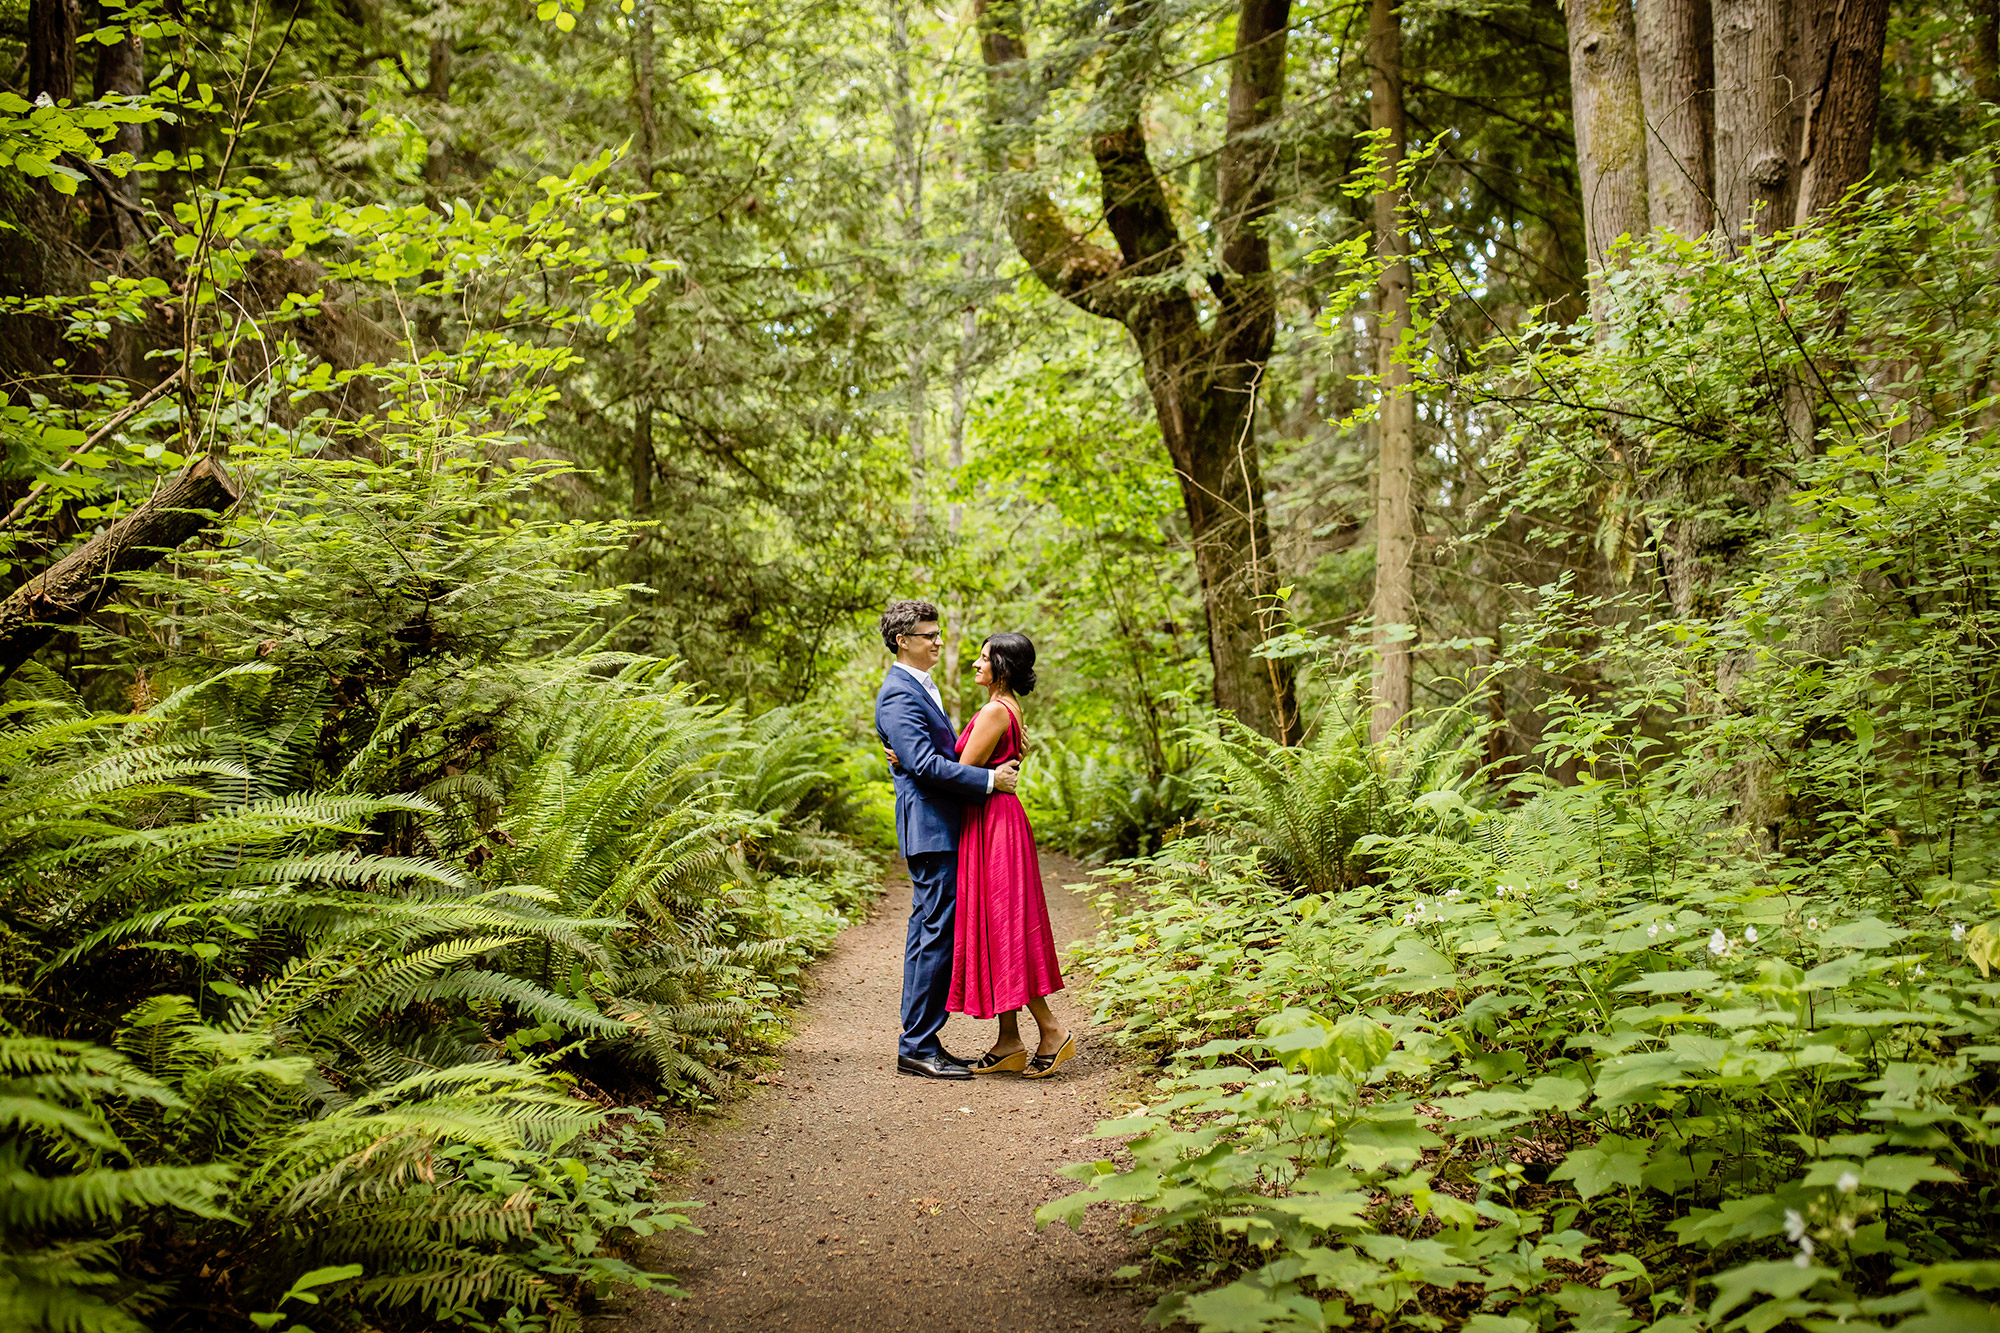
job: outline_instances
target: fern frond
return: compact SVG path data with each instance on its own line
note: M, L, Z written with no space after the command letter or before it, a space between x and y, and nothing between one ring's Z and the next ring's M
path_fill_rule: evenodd
M35 1232L118 1221L130 1212L163 1206L208 1219L229 1219L222 1197L233 1179L234 1169L225 1163L196 1166L145 1166L123 1169L93 1168L70 1175L51 1176L25 1168L18 1157L0 1147L0 1231Z

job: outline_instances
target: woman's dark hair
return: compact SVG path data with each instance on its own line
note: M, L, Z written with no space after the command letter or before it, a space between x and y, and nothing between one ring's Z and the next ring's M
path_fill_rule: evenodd
M1037 652L1028 637L1017 632L1000 632L989 636L985 641L992 673L996 681L1003 682L1017 695L1027 695L1033 691L1036 681L1034 666Z

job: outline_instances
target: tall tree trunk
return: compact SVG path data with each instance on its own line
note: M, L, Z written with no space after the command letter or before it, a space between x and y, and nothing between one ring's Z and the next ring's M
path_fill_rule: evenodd
M1972 37L1967 63L1975 95L1981 103L1990 105L2000 104L2000 0L1973 0L1974 19ZM1996 191L2000 191L2000 166L1996 166L1993 173Z
M927 465L926 438L929 393L926 320L913 299L922 278L924 226L923 150L918 141L917 112L911 89L908 5L899 2L892 9L891 45L893 90L891 110L892 143L906 252L908 290L917 324L911 331L906 352L906 381L911 490L910 508L913 527L921 533L926 516Z
M79 11L75 0L29 0L27 19L27 75L29 100L36 100L45 95L57 102L75 100L75 54L79 36Z
M1386 263L1376 290L1376 365L1380 386L1376 428L1375 512L1376 564L1372 609L1375 653L1371 738L1380 743L1407 717L1413 702L1412 651L1416 616L1413 563L1415 540L1415 416L1411 369L1397 355L1410 326L1411 271L1402 223L1398 173L1405 152L1407 131L1403 93L1400 16L1396 0L1370 0L1371 129L1383 133L1381 168L1373 201L1377 256Z
M649 404L637 409L629 466L633 511L635 517L650 513L653 504L652 487L657 465L654 449L653 410Z
M1571 71L1572 101L1588 262L1594 275L1606 267L1613 247L1622 235L1643 239L1649 231L1647 130L1638 64L1637 40L1631 0L1570 0L1566 10ZM1602 287L1601 279L1593 278L1593 305Z
M1104 222L1116 243L1115 252L1078 235L1033 176L1032 125L1040 99L1027 58L1021 0L975 0L995 148L1002 162L1003 214L1015 246L1044 284L1080 309L1122 323L1134 337L1164 442L1179 479L1205 606L1216 705L1266 736L1289 742L1299 731L1292 672L1283 661L1256 657L1254 650L1276 630L1270 595L1276 583L1254 427L1258 385L1276 333L1268 245L1259 224L1273 206L1271 125L1282 106L1290 0L1239 0L1224 143L1219 155L1216 232L1222 263L1207 283L1217 302L1212 326L1206 327L1190 290L1148 282L1186 262L1184 242L1149 157L1131 62L1145 53L1124 39L1148 17L1144 5L1115 5L1099 95L1111 108L1090 145L1098 168Z
M1714 75L1711 40L1712 24L1710 0L1636 0L1635 25L1641 93L1649 136L1646 155L1650 224L1691 239L1706 234L1714 224L1712 159Z
M1714 25L1715 107L1715 170L1717 219L1731 238L1772 234L1790 221L1796 181L1792 158L1792 84L1787 58L1790 7L1786 0L1712 0Z
M99 47L94 79L94 95L100 99L113 94L129 97L141 96L147 89L144 45L135 25L128 25L125 37L119 42ZM105 147L111 153L128 153L136 160L144 155L143 127L137 124L121 124ZM139 198L137 173L136 168L115 181L115 188L126 201L136 204Z
M438 33L430 38L427 56L427 82L422 94L426 99L441 106L448 105L454 76L454 52L450 33ZM437 137L429 144L423 174L425 182L432 185L443 184L449 173L450 164L448 139L449 127L441 112Z
M128 241L127 229L133 226L132 214L140 199L137 162L144 154L144 136L141 124L120 124L105 146L107 152L129 154L135 163L122 177L99 171L95 180L108 196L106 214L112 237L119 248L142 238L135 227ZM135 24L127 24L124 38L114 44L99 45L93 80L93 95L100 100L112 95L137 97L146 91L143 41ZM100 8L99 27L107 26L114 17Z
M1799 0L1799 54L1804 64L1797 81L1803 102L1795 221L1802 222L1837 205L1848 190L1867 176L1872 152L1890 0Z
M653 168L659 157L660 143L654 102L656 63L655 40L651 0L638 0L632 20L631 55L634 100L638 132L638 160L634 165L642 186L650 188Z
M1967 63L1972 80L1974 92L1979 101L1986 104L2000 104L2000 0L1973 0L1973 32Z
M1259 389L1276 337L1276 298L1268 235L1261 224L1275 209L1276 142L1270 130L1280 113L1285 86L1290 0L1241 0L1232 59L1224 147L1218 159L1219 208L1215 223L1223 272L1235 276L1221 283L1214 338L1223 360L1207 392L1210 414L1226 420L1229 480L1241 482L1218 493L1241 496L1240 516L1234 510L1207 535L1218 584L1228 591L1211 600L1211 659L1216 665L1217 703L1263 734L1288 743L1300 734L1291 672L1276 659L1254 657L1254 649L1277 632L1283 613L1271 596L1280 582L1265 504L1255 429ZM1224 664L1236 675L1225 703L1221 683ZM1218 612L1230 626L1219 642L1214 627Z

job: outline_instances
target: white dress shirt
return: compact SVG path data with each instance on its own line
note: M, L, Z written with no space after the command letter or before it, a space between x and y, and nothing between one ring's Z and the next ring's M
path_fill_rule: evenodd
M933 680L928 671L918 669L898 659L892 664L915 677L938 708L940 713L946 716L949 724L951 720L949 712L945 707L940 690ZM986 772L986 789L989 795L994 791L995 771L989 768Z

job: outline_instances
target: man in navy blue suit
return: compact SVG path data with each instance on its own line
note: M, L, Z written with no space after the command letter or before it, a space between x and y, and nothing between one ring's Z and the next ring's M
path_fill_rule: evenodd
M913 905L907 934L898 1072L938 1079L971 1079L967 1065L944 1050L939 1035L944 1023L953 961L957 842L963 802L982 800L994 791L1014 792L1019 765L1010 762L991 770L955 762L956 733L930 672L941 655L940 612L929 602L904 600L890 604L878 624L884 644L896 657L877 696L875 718L878 735L898 760L894 768L898 848L907 859L913 888Z

